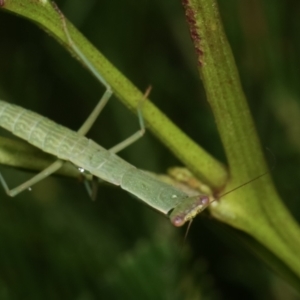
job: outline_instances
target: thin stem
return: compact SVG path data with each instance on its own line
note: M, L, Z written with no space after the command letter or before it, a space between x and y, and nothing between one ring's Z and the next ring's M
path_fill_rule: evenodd
M182 0L197 56L199 74L203 82L207 95L208 100L212 108L230 167L231 182L225 189L230 190L266 172L267 168L255 128L240 81L234 59L222 25L216 0ZM279 257L300 277L300 232L299 227L280 199L271 180L271 176L264 176L256 181L227 195L218 202L211 206L213 216L225 222L250 234L272 251Z

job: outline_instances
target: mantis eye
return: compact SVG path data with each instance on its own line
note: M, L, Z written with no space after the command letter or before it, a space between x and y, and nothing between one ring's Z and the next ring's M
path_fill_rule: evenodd
M185 218L181 216L176 216L175 218L171 220L171 222L174 226L179 227L181 227L185 222Z

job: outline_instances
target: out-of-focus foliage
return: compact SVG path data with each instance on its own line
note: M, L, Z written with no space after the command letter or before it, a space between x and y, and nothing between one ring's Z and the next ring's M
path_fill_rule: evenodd
M181 231L170 226L168 221L120 190L104 185L100 187L97 202L90 202L82 184L73 180L53 177L40 183L31 190L10 200L0 189L0 299L142 299L289 299L297 299L289 288L250 254L245 247L232 237L233 233L220 226L204 214L195 221L187 242L181 252ZM141 89L153 84L152 99L175 123L220 160L225 160L212 115L197 75L193 50L180 1L167 1L65 0L58 3L63 12L104 54L117 67ZM264 147L269 147L276 157L277 165L273 175L283 199L296 218L300 219L299 189L300 115L300 65L299 58L300 2L296 0L275 1L267 0L219 0L220 9L225 28L234 53L248 100ZM78 128L95 105L104 89L49 36L28 21L0 11L0 98L40 113L73 129ZM134 132L138 126L137 118L129 112L114 98L106 108L88 136L106 147L110 147ZM138 167L163 173L168 167L179 163L149 133L140 141L123 152L121 156ZM32 175L12 169L5 169L5 176L11 187Z

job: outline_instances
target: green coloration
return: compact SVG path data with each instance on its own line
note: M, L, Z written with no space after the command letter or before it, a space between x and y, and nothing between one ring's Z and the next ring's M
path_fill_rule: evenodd
M113 298L108 289L119 295L117 287L132 279L132 290L123 285L123 299L133 299L136 291L145 285L161 292L173 291L179 284L166 284L162 288L145 270L148 265L155 267L153 255L144 262L133 263L137 273L129 273L124 267L121 280L107 287L101 275L107 273L105 262L112 268L120 252L131 258L135 258L134 243L142 237L162 234L165 240L168 232L162 223L163 219L137 205L125 200L126 194L110 188L107 196L110 201L100 201L92 204L75 200L80 197L73 183L61 197L53 185L61 183L50 179L40 191L38 186L25 201L1 201L1 242L2 298L7 294L13 299L29 294L31 299L52 298ZM63 10L71 19L84 21L84 31L113 62L136 83L142 87L151 83L155 88L152 96L165 102L160 105L179 123L196 139L201 136L201 143L218 157L222 157L213 121L201 95L201 87L195 77L195 56L190 50L190 42L179 1L148 1L144 2L110 1L82 1L66 1ZM225 26L240 72L244 88L265 146L269 147L279 162L273 174L280 190L294 216L299 219L299 137L299 85L300 71L298 55L300 51L298 11L292 1L234 1L219 1ZM70 119L78 119L82 112L82 101L88 109L88 98L99 94L87 80L68 61L68 57L59 55L51 43L28 22L2 13L1 18L2 45L1 50L1 92L10 95L2 98L20 102L22 106L42 110L42 114L52 115L57 107L71 107ZM200 254L205 258L204 265L213 271L221 288L213 287L219 298L233 299L237 290L244 298L271 299L279 290L285 293L285 297L296 298L280 279L269 272L241 247L238 239L233 239L228 232L211 231L217 222L198 217L188 238L192 240L194 259L188 268L188 276L181 272L186 287L191 277L201 286L202 281L190 267L196 265ZM277 258L295 277L287 280L299 288L298 272L299 232L285 207L279 204L269 179L265 177L227 196L211 210L215 217L248 233ZM244 111L235 109L236 103L230 96L242 93L236 79L236 69L229 53L229 61L221 59L215 64L209 64L202 76L213 108L216 112L218 125L230 159L229 169L232 180L227 190L237 186L265 171L264 164L254 148L257 141L253 136L252 122L238 114ZM224 43L223 30L219 31L219 43L214 40L218 36L207 34L208 24L219 22L219 16L207 8L216 9L215 1L189 2L193 9L204 14L196 19L202 22L199 31L205 34L201 40L214 46L211 53L206 49L203 58L209 53L215 59L228 49L226 38ZM153 168L165 168L174 162L166 159L162 150L155 152L149 142L145 151L131 155L141 160L160 161ZM116 125L108 135L115 136L124 129L122 110L111 117ZM37 4L33 1L19 1L15 11L19 11L23 7L25 16ZM217 75L211 83L208 79L212 74L231 77L221 84ZM32 17L36 19L40 17L51 26L51 21L37 10ZM169 250L174 254L177 244L172 244ZM19 173L12 169L12 180ZM267 262L268 266L275 264L272 259ZM8 6L18 1L6 1ZM281 266L275 272L283 274ZM168 274L176 277L177 270ZM230 279L224 278L224 274L231 274ZM219 105L223 105L224 111L220 112ZM209 89L215 83L216 90ZM98 131L105 135L101 126ZM195 105L195 99L202 100ZM113 271L110 278L116 278ZM18 291L14 286L18 281ZM166 299L165 294L158 298Z
M64 165L65 161L69 161L80 168L105 181L118 186L132 194L154 209L162 213L167 216L169 212L187 199L189 204L191 199L186 196L188 195L172 186L162 182L137 169L114 154L122 150L133 143L143 135L145 131L143 118L141 111L141 99L138 105L138 113L140 126L140 130L112 148L108 151L91 140L84 136L90 129L112 95L112 91L110 86L103 78L80 50L73 42L66 24L66 19L55 4L53 4L55 9L60 17L62 24L68 43L85 65L105 87L106 90L95 108L84 123L77 132L72 131L42 116L18 106L10 104L0 100L0 126L2 127L47 153L54 155L59 159L29 180L10 190L1 173L0 180L2 185L9 196L13 197L57 171ZM174 226L182 226L188 220L196 216L196 212L182 220L180 224L173 222ZM94 195L91 188L87 187L90 196ZM149 88L143 98L147 97L150 91ZM177 213L181 213L180 209Z
M7 194L13 197L52 174L62 167L65 161L69 161L99 178L110 183L118 186L132 194L151 207L167 216L167 213L188 197L187 194L172 186L162 182L137 169L116 155L112 150L108 151L91 140L82 135L86 133L94 123L89 120L94 120L94 116L99 114L104 107L103 102L107 103L108 98L102 98L88 119L81 127L77 133L42 116L18 106L10 104L0 100L0 126L44 151L59 158L52 164L29 180L18 186L10 190L7 185L2 175L0 173L0 180ZM121 150L137 140L130 137L128 139L112 148Z
M227 176L224 166L190 139L181 131L162 113L148 100L147 100L143 108L143 115L147 126L152 133L158 138L192 171L210 185L216 188L222 187L225 183ZM67 21L67 28L74 43L91 64L101 75L110 86L118 98L128 106L132 111L136 111L139 102L143 95L129 80L125 77L74 27L71 23ZM73 54L77 57L77 55L69 44L62 25L60 16L48 0L44 5L43 1L17 0L8 0L2 9L18 14L31 20L37 23L60 42Z

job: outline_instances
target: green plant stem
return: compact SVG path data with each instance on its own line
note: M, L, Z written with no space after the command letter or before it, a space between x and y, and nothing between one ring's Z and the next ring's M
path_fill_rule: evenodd
M230 169L231 181L227 188L229 190L265 172L267 169L255 128L242 88L231 50L222 26L216 0L182 0L187 20L197 56L199 73L206 91L208 100L212 108L228 160ZM276 191L269 176L266 176L230 194L211 207L212 213L216 218L248 233L254 237L279 257L300 277L300 233L298 225L283 204Z
M148 100L143 104L143 116L149 129L157 137L193 172L205 182L215 188L219 188L225 184L227 177L227 173L224 166L203 149L196 144L181 131L160 111ZM67 21L67 26L73 40L76 45L111 86L117 97L127 106L133 111L136 111L138 103L142 97L142 93L125 77L76 29L71 23ZM27 18L33 21L43 28L54 37L70 52L75 55L67 42L62 23L59 15L50 2L39 0L6 0L2 9L6 10Z

